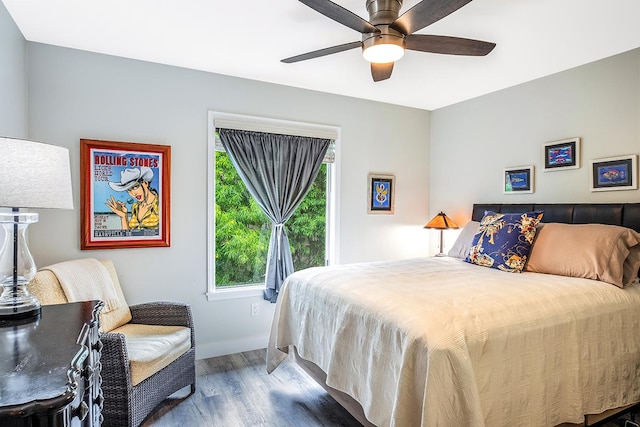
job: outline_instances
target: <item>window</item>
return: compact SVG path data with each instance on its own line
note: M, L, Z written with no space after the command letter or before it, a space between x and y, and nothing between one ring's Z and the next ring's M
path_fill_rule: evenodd
M216 113L210 113L209 128L209 187L208 298L213 299L238 297L250 294L260 294L264 288L264 279L271 227L270 222L248 191L231 162L215 132L216 120L233 120L233 127L255 131L285 133L283 129L294 133L307 130L309 125L296 123L276 121ZM296 270L331 263L335 252L333 248L334 220L332 201L334 177L335 143L333 143L311 189L292 217L287 221L286 226ZM255 120L261 121L256 129ZM327 138L326 134L322 134L317 136ZM272 126L277 126L277 132Z
M214 249L215 253L214 266L216 287L228 287L258 284L264 280L266 261L270 235L270 221L252 197L237 173L228 156L224 151L215 151L215 242Z

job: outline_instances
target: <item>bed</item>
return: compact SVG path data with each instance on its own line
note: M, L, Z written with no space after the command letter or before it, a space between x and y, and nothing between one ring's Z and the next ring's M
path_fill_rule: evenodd
M294 273L287 280L279 294L267 352L267 369L270 373L290 354L365 426L557 426L569 423L587 425L620 409L640 403L640 286L637 279L640 256L640 204L477 204L473 206L472 217L453 247L466 256L435 257L312 268ZM516 218L527 211L527 221L541 213L542 222L526 229L534 231L528 253L504 257L505 265L495 269L469 262L481 230L488 230L488 218ZM521 273L504 272L520 265ZM484 234L486 246L491 235Z

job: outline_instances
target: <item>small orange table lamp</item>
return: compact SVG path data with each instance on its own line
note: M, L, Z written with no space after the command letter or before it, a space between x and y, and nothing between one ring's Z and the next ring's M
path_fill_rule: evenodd
M459 228L444 212L440 212L424 226L424 228L431 229L438 229L440 232L440 241L439 248L440 252L435 256L447 256L443 251L443 230L448 229L457 229Z

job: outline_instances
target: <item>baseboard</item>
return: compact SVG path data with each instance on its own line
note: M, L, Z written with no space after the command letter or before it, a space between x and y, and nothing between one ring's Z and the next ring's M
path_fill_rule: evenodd
M202 359L220 356L242 352L265 348L267 347L269 336L267 335L260 335L234 340L220 341L211 343L201 344L197 343L196 348L196 359Z

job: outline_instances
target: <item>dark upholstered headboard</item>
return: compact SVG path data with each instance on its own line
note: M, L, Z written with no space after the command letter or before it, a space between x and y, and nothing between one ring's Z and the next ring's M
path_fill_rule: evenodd
M542 223L554 222L579 224L594 223L620 225L640 232L640 203L595 204L579 203L535 204L473 204L472 220L480 221L484 215L485 210L500 213L516 213L534 211L544 211Z

